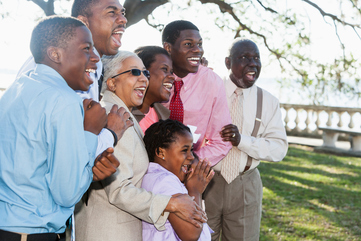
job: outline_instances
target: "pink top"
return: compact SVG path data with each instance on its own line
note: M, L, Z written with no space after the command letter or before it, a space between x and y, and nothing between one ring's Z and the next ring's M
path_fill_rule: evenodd
M170 195L170 196L178 193L187 194L189 193L183 183L179 179L179 178L157 163L151 162L149 165L148 170L143 179L141 187L156 194ZM161 240L172 241L180 241L179 237L174 230L168 219L164 225L166 230L162 231L158 231L153 224L142 221L143 233L142 231L143 241L157 241ZM198 241L211 241L211 233L213 233L208 224L204 223L203 228Z
M159 120L158 116L154 108L150 107L149 110L149 111L139 123L140 126L143 132L144 134L146 130L147 129L154 123L158 122Z
M194 145L194 149L196 153L201 159L206 158L211 162L212 166L216 164L222 159L224 158L232 146L230 142L223 142L220 133L222 127L232 123L228 107L226 95L223 80L209 68L202 66L200 66L197 73L191 73L182 79L184 83L181 89L180 95L184 108L184 119L183 121L185 125L191 125L197 127L195 134L200 134L200 137ZM169 108L169 102L164 104L165 107ZM172 88L171 99L174 93ZM176 80L181 78L176 77Z

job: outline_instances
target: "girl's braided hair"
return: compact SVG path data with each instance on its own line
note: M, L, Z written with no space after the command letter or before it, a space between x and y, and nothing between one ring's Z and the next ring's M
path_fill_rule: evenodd
M183 134L188 132L191 133L190 129L186 126L180 122L175 120L168 119L166 120L160 120L149 127L145 132L144 141L146 149L150 162L154 162L155 153L159 153L159 148L163 148L165 149L169 148L170 144L176 141L176 134Z

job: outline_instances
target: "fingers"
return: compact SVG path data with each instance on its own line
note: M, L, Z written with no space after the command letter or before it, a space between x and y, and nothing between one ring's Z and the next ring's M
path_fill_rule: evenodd
M229 124L227 125L221 128L223 129L221 131L228 129L232 129L233 127L237 127L236 126L232 124Z
M197 218L195 219L202 223L206 223L208 219L206 214L205 212L200 205L199 205L195 202L193 203L195 203L197 215L196 214Z
M118 106L115 104L114 104L111 109L110 112L111 113L116 113L118 110Z
M92 169L93 173L93 180L96 181L102 180L110 176L116 172L119 165L120 164L117 158L113 155L114 150L113 148L109 148L103 152L97 159Z
M114 149L110 147L108 149L103 152L104 153L106 153L106 158L115 168L119 166L120 164L119 160L117 159L113 153L114 153Z
M221 131L220 133L222 137L232 136L234 133L239 132L237 126L232 124L231 124L224 126Z
M128 119L126 122L126 128L124 129L127 129L135 124L134 123L132 120Z
M93 100L91 99L84 99L83 102L83 108L86 110L91 102Z
M97 135L99 134L102 129L106 126L107 122L107 118L106 111L100 104L96 102L91 99L86 99L83 101L84 113L84 130L88 131Z
M203 66L207 67L208 65L208 60L204 57L202 57L201 61L200 61Z
M201 175L204 175L204 172L206 168L209 164L209 162L205 159L202 160L198 163L200 163L199 172L197 172Z
M117 105L113 105L111 110L109 114L108 115L108 123L107 127L112 130L117 134L118 139L121 139L125 131L130 127L134 125L134 124L130 117L130 113L126 111L126 109L122 107L118 108L118 106Z
M200 168L200 175L204 175L203 176L206 180L207 185L213 177L215 173L213 172L215 171L211 170L211 163L207 161L204 161L201 167Z
M211 181L215 174L215 172L212 168L212 171L211 169L206 178L207 179L207 183L209 183Z

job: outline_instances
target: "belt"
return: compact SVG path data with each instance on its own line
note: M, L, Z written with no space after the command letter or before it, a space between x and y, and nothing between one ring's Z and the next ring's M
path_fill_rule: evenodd
M54 233L42 233L28 234L24 234L13 232L2 230L0 228L0 240L3 241L54 241L65 240L65 232L60 234Z
M249 174L254 171L257 167L254 167L256 168L249 169L239 173L239 176L245 176L245 175ZM221 171L215 171L214 169L215 174L219 176L223 176L221 174Z

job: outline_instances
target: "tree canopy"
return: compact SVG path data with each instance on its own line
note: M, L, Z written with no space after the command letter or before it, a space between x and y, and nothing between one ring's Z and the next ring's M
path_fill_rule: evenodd
M346 40L342 32L348 29L353 31L355 39L361 42L361 2L357 0L329 0L326 6L317 5L316 1L306 0L191 0L184 1L167 0L125 0L123 4L126 9L126 16L128 20L128 27L144 19L149 25L161 31L164 25L153 13L162 6L170 14L175 11L183 11L185 17L188 9L198 4L202 4L202 11L207 11L210 23L214 24L224 31L232 32L234 37L245 37L252 38L256 43L264 45L269 52L270 61L277 61L283 74L284 80L291 80L304 90L308 91L308 95L314 104L321 104L330 92L341 92L346 94L350 97L361 96L361 91L359 86L361 77L360 72L361 63L358 56L354 57L352 49L345 44ZM333 27L334 37L338 39L339 49L329 49L335 53L335 58L325 62L319 61L312 53L309 46L313 44L310 29L310 14L317 13L324 21ZM57 2L71 0L28 0L39 6L47 16L60 13L55 7ZM303 3L304 8L312 9L312 13L292 6L295 1ZM329 5L338 6L332 10Z

